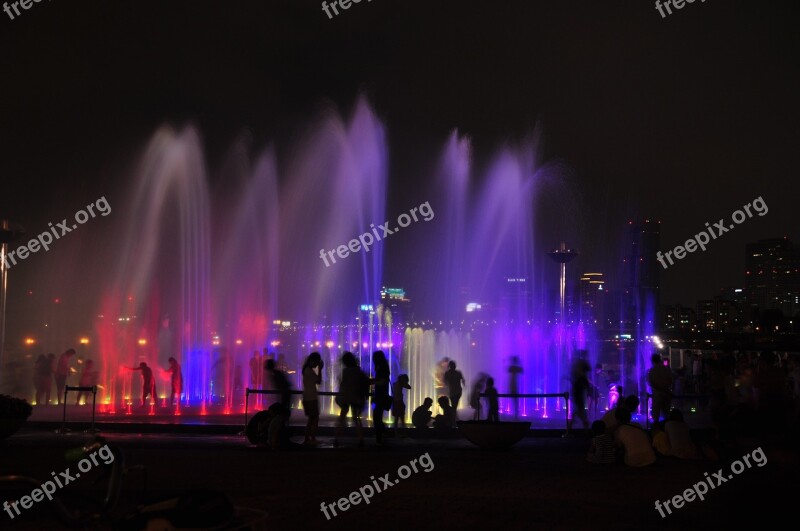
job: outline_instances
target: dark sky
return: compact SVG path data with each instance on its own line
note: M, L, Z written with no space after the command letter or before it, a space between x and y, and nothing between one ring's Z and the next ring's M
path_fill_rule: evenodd
M709 0L688 5L663 20L650 2L602 1L375 0L358 4L329 21L316 0L222 1L99 1L39 2L13 21L0 12L0 70L4 97L0 98L0 214L35 228L62 217L104 194L111 195L156 128L163 123L196 123L202 132L209 167L214 169L237 136L248 130L258 144L276 143L279 152L289 146L324 104L333 104L346 116L360 93L367 96L388 129L391 166L389 213L401 211L418 200L413 191L434 163L451 129L457 128L472 138L477 165L486 164L500 146L526 137L539 119L543 126L545 159L565 161L572 169L569 186L580 196L585 230L578 268L611 270L619 257L616 242L628 218L644 217L662 220L662 250L671 249L713 222L762 195L770 213L748 221L715 242L702 257L694 255L664 273L663 301L689 303L715 294L720 287L743 283L744 244L759 238L785 236L800 241L796 212L800 187L797 176L800 3Z

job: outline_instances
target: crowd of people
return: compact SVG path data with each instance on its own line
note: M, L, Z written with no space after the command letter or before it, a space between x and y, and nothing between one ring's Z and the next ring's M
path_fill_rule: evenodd
M352 352L344 352L340 360L342 369L335 398L339 411L335 432L334 445L338 445L339 438L350 417L360 446L364 444L363 416L371 398L373 423L376 442L381 445L389 432L384 417L387 413L392 417L392 432L395 437L403 438L407 434L405 391L411 389L409 374L399 374L394 380L384 351L378 350L372 354L372 377L363 369ZM266 410L258 413L250 421L248 434L252 440L275 447L288 443L287 429L292 410L292 390L285 366L281 367L271 355L264 362L266 370L262 384L280 398ZM458 420L457 409L462 398L466 381L456 362L445 358L442 362L443 370L437 377L443 384L436 386L439 414L433 415L434 398L426 397L421 405L413 411L411 418L414 429L426 429L449 430L456 427ZM319 386L322 382L324 362L319 352L312 352L303 363L300 376L302 387L302 405L307 421L303 445L312 446L319 444L316 437L320 417ZM480 372L470 390L469 403L474 410L473 420L480 419L483 411L482 402L486 403L487 421L499 422L499 399L493 378ZM522 370L515 356L510 371L513 386Z
M708 412L717 437L750 427L762 431L797 425L800 418L800 360L765 352L759 353L691 355L682 357L683 365L676 370L658 354L653 354L646 376L647 393L632 392L625 397L619 383L608 387L607 407L600 408L601 394L598 383L599 366L593 371L586 358L575 358L569 370L571 410L566 437L572 435L575 418L594 433L589 461L608 462L610 455L636 467L653 462L655 453L689 459L709 453L691 440L683 412L703 406ZM354 353L344 352L340 360L342 368L334 401L339 408L335 442L350 418L356 429L359 444L363 444L362 417L371 398L374 434L379 445L390 432L399 438L407 434L405 392L413 386L408 374L393 376L385 352L378 350L371 355L372 370L362 370ZM499 394L493 376L480 372L471 381L469 386L456 361L444 357L434 375L435 393L412 411L411 422L414 429L450 430L458 425L458 409L466 388L473 420L500 421ZM263 355L256 350L250 362L250 383L252 387L273 390L279 399L259 416L264 437L274 445L285 435L292 409L292 379L284 356L269 354L265 348ZM66 383L75 375L72 385L89 388L97 385L99 372L93 359L78 360L73 368L74 349L68 349L59 356L41 354L35 361L33 375L37 405L62 404ZM323 382L324 362L319 352L312 352L306 359L297 377L302 386L302 407L307 420L304 445L316 445L320 414L319 387ZM178 360L171 356L162 372L170 381L170 405L180 402L183 391L183 374ZM143 406L156 399L156 380L153 369L145 361L127 369L141 374ZM522 367L517 356L509 358L508 394L519 394ZM519 412L518 398L510 398L510 409L516 419ZM650 432L631 419L643 413ZM75 404L89 399L89 391L76 392ZM392 420L390 430L384 421L387 413Z
M77 391L75 405L79 405L88 399L90 392L86 389L98 386L99 380L99 372L93 359L78 360L77 364L81 365L80 371L72 366L72 358L77 355L75 349L70 348L57 357L51 353L47 355L42 354L34 361L33 380L35 392L35 405L40 406L46 406L51 404L62 405L65 398L64 392L72 374L78 374L78 379L70 385L85 388ZM170 385L170 405L176 405L180 401L183 390L183 377L181 367L176 358L170 357L168 361L168 367L162 371L169 375ZM147 405L149 400L156 400L156 383L152 368L146 362L142 362L136 367L128 367L132 371L140 371L142 380L142 406ZM55 382L55 397L52 396L53 382Z
M668 362L658 354L651 355L651 366L646 375L650 408L644 408L650 430L631 420L632 415L641 408L640 399L635 395L626 396L592 425L593 436L587 458L591 463L609 463L622 462L633 467L646 466L655 462L658 456L681 459L716 459L718 447L740 435L771 436L797 432L800 427L800 359L776 356L773 352L766 351L757 356L747 353L737 355L717 353L707 357L692 355L685 358L686 366L673 371ZM701 404L706 405L714 431L709 437L699 440L684 419L684 406L694 409Z

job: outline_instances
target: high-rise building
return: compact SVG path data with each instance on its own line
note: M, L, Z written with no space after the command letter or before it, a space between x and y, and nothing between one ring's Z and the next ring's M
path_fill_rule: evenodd
M718 329L717 318L717 313L716 315L714 300L700 300L697 304L697 309L696 311L698 327L701 330L707 330L712 331Z
M663 268L657 261L656 254L660 249L660 222L647 220L642 223L629 222L625 247L623 275L623 324L633 330L638 329L648 334L657 329L656 317L657 311L660 306L660 272Z
M602 273L596 272L589 272L582 275L579 282L579 311L578 318L581 322L594 325L597 329L604 329L606 326L605 320L606 314L606 294L605 281Z
M389 309L392 314L393 322L405 322L414 318L410 299L406 297L406 292L401 288L391 288L383 287L380 292L381 303L385 309Z
M664 313L664 329L672 331L692 331L696 329L696 313L693 309L678 305L666 307Z
M787 237L780 239L764 239L746 245L746 260L745 293L751 317L753 312L779 308L787 316L792 316L800 310L800 259L797 250Z

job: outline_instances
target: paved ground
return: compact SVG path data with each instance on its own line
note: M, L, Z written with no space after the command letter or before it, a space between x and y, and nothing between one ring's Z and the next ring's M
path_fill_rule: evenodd
M156 498L191 488L206 487L223 491L237 505L269 512L265 529L358 529L365 527L400 529L713 529L725 526L738 530L753 521L773 529L770 519L779 514L796 514L798 471L798 457L781 445L752 440L728 448L720 461L686 462L665 459L645 469L590 465L583 460L588 440L534 437L525 439L509 452L480 451L464 440L392 440L380 448L371 440L361 449L348 439L342 447L275 452L250 446L241 437L212 435L158 435L116 434L108 438L123 449L128 465L144 465L148 471L149 496ZM16 472L43 478L65 469L64 449L80 443L84 435L57 436L49 432L28 430L0 443L0 474ZM761 444L768 459L766 466L749 468L707 494L705 501L693 501L662 519L654 507L656 499L667 500L722 468L729 475L730 462ZM361 502L327 521L320 509L321 502L332 503L387 473L396 480L398 468L427 453L434 465L430 472L419 471L371 499L369 506ZM60 529L47 513L45 504L37 504L23 522L21 516L12 521L5 512L0 512L3 529ZM94 492L86 476L65 489L71 500L84 501ZM132 473L127 482L132 487L140 484L138 473ZM131 503L138 494L126 491L124 502ZM12 497L6 490L0 500Z

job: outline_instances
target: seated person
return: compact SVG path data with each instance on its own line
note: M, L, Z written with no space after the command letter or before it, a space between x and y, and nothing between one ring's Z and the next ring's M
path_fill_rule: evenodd
M615 454L614 441L611 435L606 432L606 427L603 421L598 420L593 422L591 428L594 435L592 439L589 451L586 460L593 463L602 464L610 464L615 462Z
M442 414L438 415L434 418L433 427L441 429L453 427L455 416L455 409L451 406L449 398L445 396L441 396L438 400L438 404L442 411Z
M432 417L432 413L429 409L432 407L433 401L430 397L426 397L422 405L421 405L415 409L412 415L412 424L417 428L423 429L428 427L428 425Z
M664 430L664 421L660 421L652 425L652 441L653 447L659 455L668 456L671 454L671 449L668 436Z
M690 432L688 425L684 422L682 412L676 408L670 411L664 428L671 450L669 455L682 459L700 459L699 449L691 439Z
M646 432L639 427L630 424L630 412L625 408L617 408L615 411L617 423L613 435L616 446L622 448L624 452L624 461L626 465L634 467L640 467L649 465L655 463L656 457Z
M630 395L617 402L617 406L613 409L606 412L601 420L605 423L607 432L612 434L618 423L616 415L616 411L621 408L626 409L631 415L638 408L640 403L639 398L635 395ZM639 426L635 423L631 425Z

